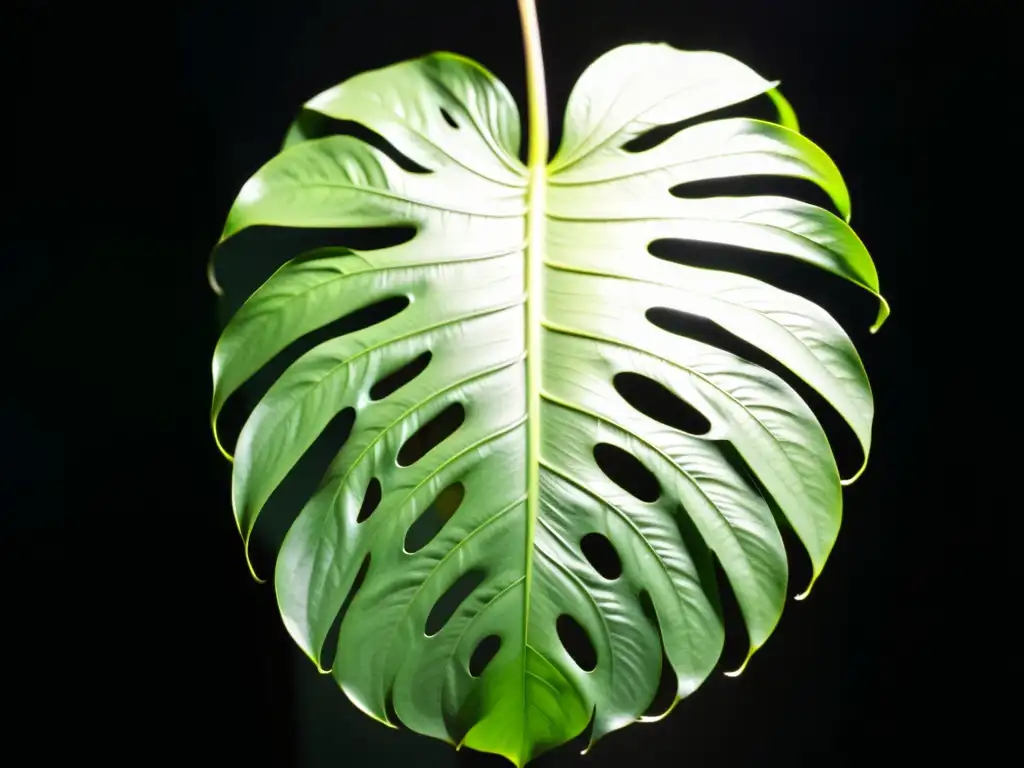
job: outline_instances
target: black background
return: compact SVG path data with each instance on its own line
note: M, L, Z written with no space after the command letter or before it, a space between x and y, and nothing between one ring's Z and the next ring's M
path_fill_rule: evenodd
M17 3L3 35L14 65L7 94L15 136L7 150L15 168L8 206L8 283L3 309L14 368L4 377L3 428L16 459L2 486L7 628L10 690L18 690L15 736L39 756L70 748L80 757L120 755L139 764L184 759L254 766L501 765L497 758L465 754L412 734L388 730L359 714L293 648L279 620L271 589L250 580L229 509L229 471L208 434L209 360L219 330L216 302L205 281L205 261L239 185L274 153L300 102L352 74L441 48L469 55L496 72L523 106L524 80L520 33L514 0L479 2L196 2L138 4ZM569 88L586 65L615 44L649 40L728 53L781 83L807 134L837 161L852 192L854 226L875 258L894 316L876 337L868 334L872 307L853 291L830 294L867 367L877 399L875 451L867 474L845 493L844 531L811 599L789 604L777 631L738 680L716 674L665 721L613 733L584 759L565 747L536 765L747 765L766 760L793 765L854 765L881 752L931 755L942 743L919 739L923 711L942 686L932 664L943 620L930 601L953 547L914 523L931 510L937 492L926 469L923 434L929 385L915 363L925 288L913 265L928 243L926 136L916 122L926 110L919 75L926 3L704 0L697 2L539 0L555 138Z

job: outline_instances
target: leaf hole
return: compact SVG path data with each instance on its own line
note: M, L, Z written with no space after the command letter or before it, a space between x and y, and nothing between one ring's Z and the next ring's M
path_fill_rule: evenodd
M658 634L661 651L661 657L659 679L658 685L652 700L643 716L655 718L662 716L670 710L676 701L678 689L678 679L665 650L664 641L660 624L655 607L649 593L642 589L638 596L641 607L645 615L651 622L654 629Z
M425 168L401 152L389 141L378 133L360 123L353 121L335 119L316 111L303 109L289 135L289 139L313 140L335 135L347 135L360 140L384 153L401 168L412 173L431 173L430 169Z
M593 532L585 535L580 542L581 551L593 568L604 578L610 580L616 580L622 573L622 564L614 545L602 534Z
M431 450L453 434L465 421L466 414L465 409L461 403L453 403L422 427L404 443L397 456L397 463L404 467L414 464Z
M457 129L460 127L450 113L444 107L440 107L440 111L446 123L452 128Z
M402 728L404 724L398 714L394 702L394 692L392 688L387 693L385 697L385 717L390 724L397 728Z
M361 307L301 337L302 347L307 347L302 354L325 342L378 324L399 314L409 306L410 300L408 296L402 295L387 298Z
M356 417L355 409L349 407L341 410L332 418L310 446L273 491L262 509L250 545L250 558L256 573L262 576L273 571L278 551L289 529L301 510L304 501L314 494L321 480L337 453L350 436Z
M655 257L670 262L697 268L737 274L760 281L786 292L796 294L826 309L844 327L868 328L877 315L877 301L867 291L840 277L814 265L786 255L726 244L693 240L662 238L649 243L648 252Z
M559 639L568 654L582 671L591 672L597 667L597 655L596 650L589 636L585 630L575 618L567 614L561 614L556 621L556 627Z
M656 307L646 311L646 319L663 330L707 344L730 353L773 373L786 382L811 409L821 425L830 444L842 477L849 477L861 467L863 454L856 436L851 428L833 407L815 390L773 357L762 350L728 331L709 319L670 308Z
M321 651L320 666L325 669L331 669L335 661L340 639L340 627L350 606L364 582L370 566L370 554L366 554L346 597L327 634Z
M385 398L412 381L426 369L432 359L432 354L429 350L424 352L397 370L388 374L371 387L369 394L371 400L377 401Z
M597 465L609 479L628 493L640 500L649 503L656 502L661 495L660 484L654 474L642 464L640 460L620 447L607 443L598 443L592 451Z
M653 624L655 628L660 629L660 624L652 598L647 590L641 590L638 594L638 600L645 617Z
M723 441L718 444L724 458L729 465L749 482L765 501L781 534L789 563L788 582L794 595L800 594L811 581L813 573L813 564L809 554L776 501L739 452L731 443Z
M704 199L718 197L757 196L781 196L811 204L840 215L830 196L815 183L803 178L778 175L745 175L687 182L670 188L672 196L689 199Z
M469 672L471 676L476 677L480 676L499 651L501 646L501 638L497 635L491 634L481 640L477 645L471 657L469 664Z
M482 569L474 568L461 575L446 591L437 601L428 615L425 626L425 634L430 638L441 631L462 604L480 585L486 577L486 572Z
M722 567L717 555L712 555L713 566L717 588L718 602L724 627L724 645L719 664L727 670L737 670L747 657L749 649L749 636L742 613L727 575Z
M712 553L689 513L682 505L678 505L674 517L677 528L686 550L693 561L701 588L708 598L719 617L721 617L721 608L718 602L717 582L715 576Z
M217 280L224 292L219 301L219 312L223 321L232 316L246 299L273 275L288 260L305 260L327 256L327 249L338 249L338 256L348 249L368 251L393 247L411 241L416 235L417 229L409 224L380 227L342 228L312 228L256 226L243 230L216 248L215 269Z
M695 125L722 119L744 117L769 121L773 122L777 120L777 110L768 95L760 95L752 99L698 115L676 123L656 125L623 144L621 148L626 152L635 153L646 151L660 145L679 132Z
M228 398L218 420L218 431L223 445L230 451L236 443L239 434L253 408L285 371L302 356L326 341L376 325L397 315L410 305L409 297L395 296L363 306L329 323L298 338L281 351Z
M437 498L428 507L413 523L407 532L404 542L404 550L412 555L430 543L454 514L462 503L465 493L464 485L457 482L448 486L439 493Z
M659 382L645 376L631 372L622 372L613 377L613 385L623 399L639 412L661 423L692 435L705 435L710 431L711 425L709 420L698 410Z
M377 509L382 499L382 487L380 481L374 476L369 482L359 511L356 518L357 523L361 523L368 519Z

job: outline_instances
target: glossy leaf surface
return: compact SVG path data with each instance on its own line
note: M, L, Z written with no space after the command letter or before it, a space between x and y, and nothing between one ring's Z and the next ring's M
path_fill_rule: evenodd
M609 51L583 74L568 100L562 143L540 181L519 160L520 120L506 87L475 62L445 52L359 75L309 101L307 114L362 123L422 170L406 170L382 151L350 136L318 137L297 121L282 150L245 184L230 212L222 239L259 224L292 227L415 227L412 240L383 250L324 248L289 261L247 301L224 330L214 356L213 424L226 400L291 342L359 308L391 297L408 297L408 307L384 321L321 343L289 366L252 411L234 447L232 502L245 545L269 496L337 413L355 409L354 428L281 546L274 578L281 614L295 642L320 666L327 634L367 561L369 565L343 617L332 675L354 704L375 719L523 763L593 727L591 741L640 719L656 694L664 651L678 682L677 698L692 694L719 662L724 634L711 558L717 557L737 600L754 651L764 643L780 618L788 584L787 559L767 495L806 546L817 578L835 542L842 514L841 479L822 427L806 403L777 375L722 349L663 330L649 320L649 310L669 307L705 318L766 352L816 390L845 419L869 455L873 402L865 371L847 334L821 307L751 277L667 262L651 255L647 246L657 239L725 243L812 264L879 295L872 259L845 220L821 208L775 196L689 199L669 193L680 183L734 176L776 174L814 181L847 217L851 204L840 173L820 148L795 131L795 118L772 84L726 55L638 43ZM699 435L662 424L629 404L613 385L621 373L648 378L700 412L709 428ZM672 124L767 93L777 101L783 125L740 117L697 123L644 152L622 147L655 126ZM608 445L634 458L656 481L645 498L627 491L603 470L596 455ZM608 578L588 559L580 542L595 533L613 548L619 570ZM589 670L562 644L564 616L583 630L597 660ZM428 353L430 359L414 378L379 398L373 385ZM473 653L490 638L501 642L481 672L471 673ZM442 523L412 548L409 533L426 514ZM436 419L450 428L427 446L422 429ZM373 488L381 498L364 520L359 513ZM430 449L411 462L403 458L416 442ZM657 618L645 613L641 593L649 597Z

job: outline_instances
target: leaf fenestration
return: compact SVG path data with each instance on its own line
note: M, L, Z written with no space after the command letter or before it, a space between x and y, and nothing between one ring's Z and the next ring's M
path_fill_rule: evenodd
M232 505L246 544L268 498L336 414L352 408L355 425L280 546L274 580L283 621L294 640L319 667L333 622L343 612L331 673L345 694L369 716L459 745L500 754L519 766L591 728L591 742L647 716L665 680L674 681L676 701L693 693L716 667L725 640L711 556L720 561L756 652L778 623L788 589L788 568L773 506L806 546L817 579L838 535L842 506L841 479L823 430L808 405L781 377L722 348L674 333L655 322L660 310L684 311L758 347L814 389L846 420L869 455L874 404L866 373L849 337L823 308L751 277L665 261L648 250L655 240L725 243L817 266L879 297L878 327L888 314L870 255L848 224L849 194L838 170L821 149L797 132L796 116L772 83L725 54L681 51L662 44L632 44L609 51L584 72L568 100L562 143L546 170L519 162L519 114L506 88L490 73L465 57L443 52L358 75L310 100L280 151L245 184L229 213L222 241L252 227L412 227L414 238L379 250L331 248L290 260L253 295L224 329L214 357L213 425L229 397L288 344L365 305L401 299L402 311L318 344L293 362L253 408L234 449ZM726 176L791 175L820 185L842 216L779 196L680 199L670 191L681 184ZM781 112L778 123L732 118L691 125L646 151L623 147L654 126L677 123L761 95L770 94ZM364 125L416 166L412 171L358 137L322 135L317 116Z

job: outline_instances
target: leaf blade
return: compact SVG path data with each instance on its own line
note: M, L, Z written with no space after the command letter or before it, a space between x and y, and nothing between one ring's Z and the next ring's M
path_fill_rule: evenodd
M475 62L443 52L357 76L307 102L306 113L360 123L392 144L386 152L349 136L322 135L301 120L291 127L282 152L256 172L232 206L221 242L250 227L413 227L413 239L381 250L325 249L289 261L242 306L215 349L212 428L226 400L288 346L367 302L404 295L410 305L394 316L319 344L290 365L256 406L240 434L233 468L232 503L246 547L262 506L338 411L355 408L355 425L284 538L275 570L275 589L285 627L319 668L330 626L344 608L332 676L356 707L389 726L401 723L424 735L504 756L519 766L580 734L592 722L591 743L643 717L657 687L662 648L678 680L676 700L697 690L721 656L725 633L711 559L717 556L740 606L753 653L767 640L781 616L788 584L786 553L769 502L777 505L808 550L817 579L837 537L842 513L841 480L824 433L810 409L781 378L727 351L662 330L647 319L650 309L664 306L704 317L767 353L822 394L855 431L868 461L874 405L866 374L852 342L827 311L750 277L662 262L647 251L657 238L725 243L805 261L861 286L879 299L878 327L888 312L870 254L848 225L849 193L837 168L821 149L799 134L794 112L772 83L726 55L642 44L612 50L587 69L570 96L562 145L547 168L544 135L532 143L529 168L519 163L518 113L505 87ZM793 175L820 185L842 215L779 197L683 199L668 192L689 182L756 174ZM708 435L689 434L633 407L612 385L622 372L645 377L698 410L712 425ZM621 147L653 126L675 123L766 93L776 103L781 125L737 118L693 125L650 150L630 153ZM653 500L625 488L595 456L599 444L626 451L659 487ZM607 577L582 549L584 536L604 535L622 571ZM431 361L407 382L377 399L372 385L429 351ZM407 548L409 532L458 486L459 494L422 544ZM558 628L568 616L590 644L597 663L585 668ZM499 647L481 674L470 670L472 654L490 637ZM531 86L531 123L544 122L543 91ZM373 482L382 490L371 515L358 515ZM456 406L463 416L442 434L439 419ZM404 447L423 442L415 460L400 461Z

